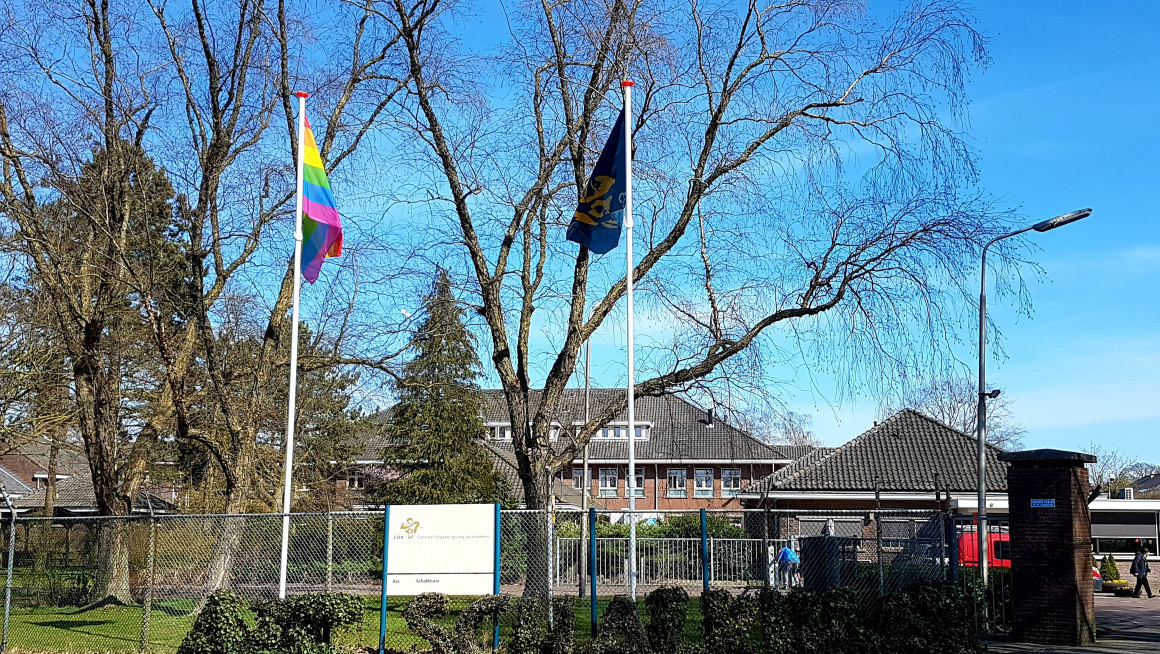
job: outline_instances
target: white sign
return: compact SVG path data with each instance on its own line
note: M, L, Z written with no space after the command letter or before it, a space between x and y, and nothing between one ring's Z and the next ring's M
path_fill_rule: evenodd
M1055 499L1031 499L1031 508L1056 508Z
M427 592L437 592L449 595L493 595L496 558L496 506L491 504L463 504L459 505L393 505L389 507L387 530L387 595L409 596Z

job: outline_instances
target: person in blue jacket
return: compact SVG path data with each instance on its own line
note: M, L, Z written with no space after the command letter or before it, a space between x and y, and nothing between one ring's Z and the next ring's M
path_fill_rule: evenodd
M800 559L792 547L792 542L786 544L780 551L778 558L778 568L780 581L783 587L798 586L798 570L800 563Z

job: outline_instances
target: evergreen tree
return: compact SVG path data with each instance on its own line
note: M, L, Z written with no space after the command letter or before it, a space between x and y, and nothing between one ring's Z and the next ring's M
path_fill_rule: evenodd
M506 481L495 472L491 457L479 441L485 433L481 416L483 399L476 381L480 375L474 339L463 323L463 311L454 297L448 275L441 269L432 292L424 301L425 318L415 332L411 346L416 355L404 366L403 376L395 385L399 400L394 408L388 429L394 446L386 455L389 467L400 473L399 478L371 485L367 493L381 502L396 504L422 504L496 502L503 501L507 494Z

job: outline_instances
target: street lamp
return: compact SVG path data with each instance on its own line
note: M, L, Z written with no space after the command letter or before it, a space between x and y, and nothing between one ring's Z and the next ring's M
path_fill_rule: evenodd
M996 237L986 244L982 251L981 286L979 309L979 357L977 431L978 477L978 517L977 521L978 541L978 563L982 582L986 585L988 578L988 543L986 526L986 399L998 397L998 391L988 392L986 388L985 371L986 301L986 260L987 250L998 241L1030 231L1045 232L1071 223L1087 217L1093 212L1089 207L1067 213L1016 231Z

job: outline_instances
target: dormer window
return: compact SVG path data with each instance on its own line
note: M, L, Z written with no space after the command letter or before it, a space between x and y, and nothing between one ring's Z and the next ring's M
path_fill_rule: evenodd
M602 439L618 439L627 440L629 430L627 424L613 425L604 426L596 433L595 438ZM637 439L648 439L652 425L643 424L635 424L635 434Z
M512 431L509 423L494 423L486 425L486 435L489 440L512 440ZM560 430L560 425L553 423L550 429L549 436L551 441L557 440Z

